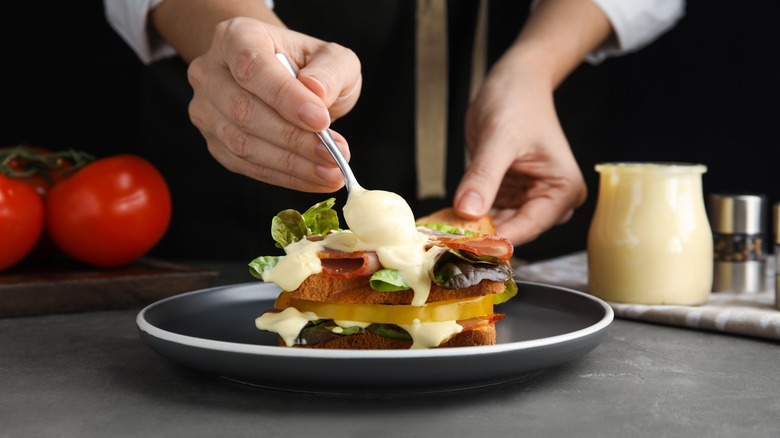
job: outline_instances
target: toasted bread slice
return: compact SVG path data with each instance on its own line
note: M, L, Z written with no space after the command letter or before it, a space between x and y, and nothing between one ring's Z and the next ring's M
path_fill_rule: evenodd
M347 279L325 277L323 274L315 274L308 277L292 294L293 298L313 301L337 303L392 304L410 304L414 294L413 290L386 292L376 291L369 286L369 276L355 277ZM500 293L504 291L505 285L500 282L484 280L478 284L464 289L445 289L433 284L431 288L427 302L467 298Z
M462 218L456 214L454 209L450 207L439 210L429 215L418 218L416 221L417 225L434 223L437 224L446 224L461 229L483 234L495 235L495 226L490 216L484 216L480 219L472 220Z
M365 333L342 336L312 345L297 345L293 348L345 349L368 349L372 350L383 349L408 349L413 345L411 341L387 338L367 331ZM496 344L496 333L495 320L461 332L434 348L445 348L490 345ZM280 346L285 346L284 340L279 339Z

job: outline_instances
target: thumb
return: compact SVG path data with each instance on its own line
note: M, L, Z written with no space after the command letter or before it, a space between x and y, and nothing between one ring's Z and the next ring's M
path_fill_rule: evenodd
M353 108L357 101L362 87L362 79L360 62L353 52L344 48L339 49L329 48L333 53L321 53L311 58L307 64L299 71L298 78L310 91L320 97L334 119L343 116Z
M311 87L307 86L300 78L295 61L282 53L275 53L276 57L288 73L284 77L274 81L264 81L274 83L285 84L283 93L277 90L273 93L266 93L274 98L269 101L281 101L286 104L280 107L289 111L281 113L285 119L300 126L316 131L320 131L328 127L331 122L328 112L321 101L317 101L321 96L314 91L315 96L311 96L312 92ZM280 68L278 64L263 77L271 78L271 71L278 76Z

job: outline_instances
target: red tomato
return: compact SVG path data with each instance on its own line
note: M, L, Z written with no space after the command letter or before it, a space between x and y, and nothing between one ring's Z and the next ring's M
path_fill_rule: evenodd
M46 148L22 144L11 147L0 148L0 158L2 162L0 172L10 177L24 182L35 189L41 197L45 197L52 186L91 161L92 157L85 153L76 151L54 152ZM37 261L51 259L61 252L44 230L33 249L29 253L26 259Z
M14 265L21 260L32 250L42 233L44 220L44 207L42 199L33 188L23 182L0 174L0 272Z
M63 252L75 259L98 267L115 267L128 264L144 255L156 245L166 232L171 218L171 198L169 188L163 177L153 165L144 159L135 155L123 154L95 160L70 177L53 186L46 197L46 229L52 239Z

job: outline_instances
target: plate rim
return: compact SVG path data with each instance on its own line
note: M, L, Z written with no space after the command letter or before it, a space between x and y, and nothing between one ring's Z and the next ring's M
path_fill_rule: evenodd
M206 349L219 352L292 358L386 360L454 357L461 357L474 355L498 354L514 351L537 348L569 342L596 334L608 328L614 320L614 311L611 306L599 298L584 292L561 286L529 281L515 280L519 286L524 284L554 289L579 296L588 300L602 308L605 315L597 322L581 329L558 335L529 340L510 342L486 346L476 346L460 348L425 349L405 350L346 350L324 349L302 349L276 346L249 344L217 340L180 334L159 328L145 319L146 314L154 308L170 301L180 300L192 295L212 293L222 290L244 288L261 288L259 292L269 296L260 298L274 299L281 289L274 284L257 281L218 286L187 292L162 299L148 305L139 311L136 317L136 325L139 330L157 339L189 347Z

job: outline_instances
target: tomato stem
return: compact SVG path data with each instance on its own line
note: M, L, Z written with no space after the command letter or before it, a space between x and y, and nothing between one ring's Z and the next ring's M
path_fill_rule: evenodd
M93 155L72 149L64 151L50 152L42 148L38 148L22 144L13 147L0 149L0 174L13 178L29 178L33 176L41 176L53 183L52 173L58 173L69 176L96 159Z

